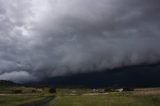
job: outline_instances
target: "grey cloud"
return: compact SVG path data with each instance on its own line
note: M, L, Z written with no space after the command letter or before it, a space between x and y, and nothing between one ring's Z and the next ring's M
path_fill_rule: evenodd
M136 0L86 0L85 1L79 0L70 0L69 2L65 0L33 0L29 1L25 0L17 1L19 0L0 0L0 64L0 74L2 79L7 73L15 72L12 70L17 70L16 74L23 69L30 76L35 77L40 79L46 77L53 77L59 75L65 75L71 73L79 73L91 71L97 71L103 69L110 69L130 65L145 63L154 63L160 61L160 46L159 48L160 33L159 29L160 25L159 21L160 17L159 11L160 9L158 0L140 0L142 1ZM21 77L17 79L21 81Z
M0 79L3 80L11 80L16 82L20 82L25 81L25 82L28 81L36 80L36 78L30 75L28 72L24 71L18 71L20 72L16 71L13 71L9 73L4 73L0 75Z

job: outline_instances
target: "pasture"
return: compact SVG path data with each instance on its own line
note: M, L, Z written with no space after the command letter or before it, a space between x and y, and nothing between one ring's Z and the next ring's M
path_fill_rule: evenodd
M35 106L34 104L38 104L37 106L42 106L40 105L47 106L160 106L160 88L144 88L134 89L134 91L113 92L112 91L108 92L102 90L104 89L97 89L97 91L93 91L93 89L83 89L85 88L79 89L65 89L67 88L56 89L56 95L55 93L53 94L49 93L49 88L41 88L23 87L1 87L0 92L0 106ZM13 92L16 90L22 90L22 92L18 93Z
M99 93L91 93L91 91L89 90L79 90L81 89L75 90L66 90L66 91L71 93L66 94L65 90L59 90L57 95L55 99L50 102L50 106L160 106L160 89L158 88L154 88L150 89L135 89L135 91L125 92L117 92Z

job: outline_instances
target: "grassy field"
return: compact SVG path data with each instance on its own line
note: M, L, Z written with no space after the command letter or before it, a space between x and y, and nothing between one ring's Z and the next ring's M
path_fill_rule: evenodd
M58 96L49 103L49 106L160 106L160 96L133 96L129 95L113 94L108 94L106 95L88 95L70 96ZM0 106L16 106L28 103L35 101L43 100L46 96L39 95L31 96L22 96L14 95L11 95L7 96L0 96Z
M37 103L41 103L41 100L43 104L45 102L49 100L47 99L51 99L54 97L50 98L50 97L54 95L50 93L49 92L49 88L35 88L31 87L17 86L2 86L1 84L0 89L0 106L17 106L26 104L35 103L35 102ZM16 90L20 91L22 92L16 92Z
M56 98L50 102L50 106L160 106L160 95L158 94L160 90L160 89L137 89L137 90L130 92L125 92L121 93L115 92L105 93L82 93L82 90L78 90L77 92L76 94L74 90L75 95L72 93L68 95L64 92L66 90L62 90L60 94L60 90ZM79 91L81 91L81 93L78 92ZM88 89L87 91L89 91Z
M153 96L151 97L147 96L143 97L129 96L102 96L98 95L100 96L68 96L58 97L50 103L50 106L160 106L160 97L158 96Z
M160 96L133 96L111 95L96 95L92 96L90 95L86 96L82 95L80 96L60 96L56 97L56 99L51 102L50 105L51 106L160 106Z
M40 89L29 87L0 87L0 106L17 106L25 104L33 103L36 101L45 101L46 99L49 106L160 106L160 88L148 88L142 89L143 88L138 89L133 90L135 91L121 92L93 92L93 89L57 89L56 91L56 96L52 98L49 98L47 97L54 96L55 94L51 94L47 91L49 91L49 88L38 88ZM18 89L23 90L23 92L19 94L15 94L13 91ZM32 92L32 90L37 90L36 94ZM97 90L101 91L103 90L99 89ZM49 99L47 100L46 98L47 98Z
M35 101L44 100L42 99L46 98L46 96L38 95L1 95L0 98L0 106L15 106L24 104L29 103Z

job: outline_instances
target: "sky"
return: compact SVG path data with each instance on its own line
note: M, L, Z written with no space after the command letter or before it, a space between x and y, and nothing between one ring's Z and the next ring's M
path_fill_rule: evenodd
M160 62L160 1L158 0L68 0L0 0L0 79L6 80L10 80L19 82L24 81L37 81L44 78L67 75L70 74L76 74L90 72L97 72L104 69L112 69L126 66L142 64L150 64Z

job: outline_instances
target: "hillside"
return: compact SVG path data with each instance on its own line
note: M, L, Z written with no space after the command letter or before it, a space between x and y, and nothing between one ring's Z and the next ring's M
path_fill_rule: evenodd
M0 80L0 86L19 86L22 85L11 81L4 80Z

